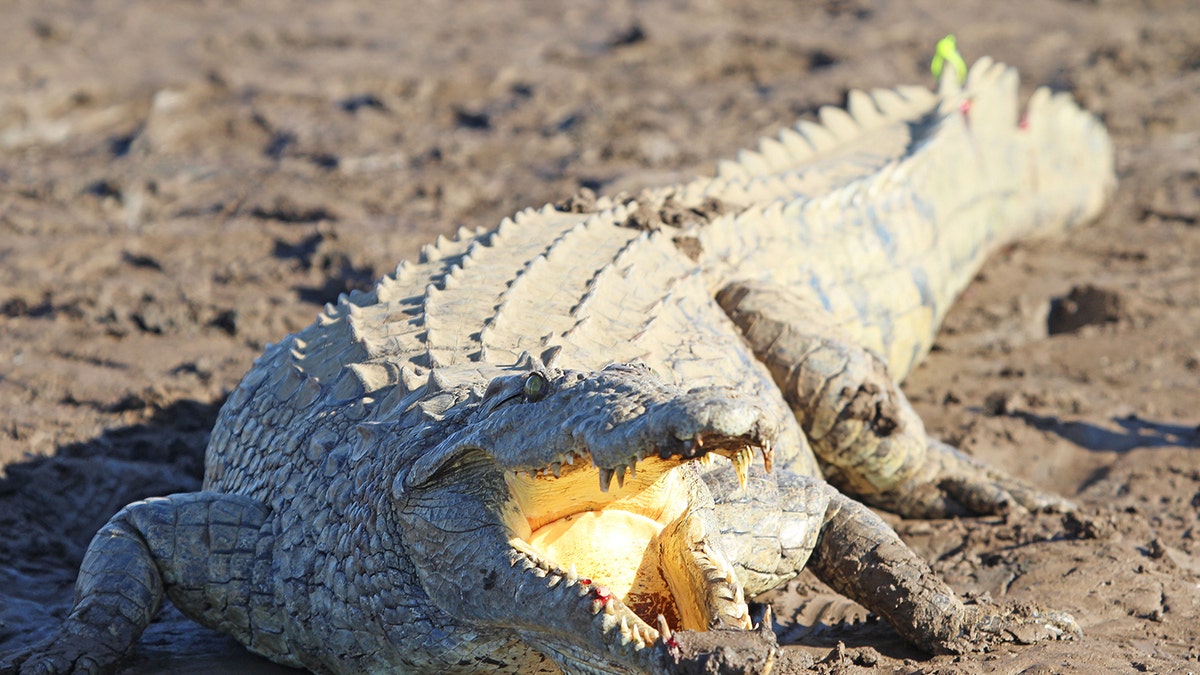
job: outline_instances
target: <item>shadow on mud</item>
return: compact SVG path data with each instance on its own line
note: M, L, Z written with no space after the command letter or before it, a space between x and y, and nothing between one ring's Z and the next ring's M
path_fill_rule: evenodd
M136 405L152 408L145 422L108 429L93 439L63 445L55 455L31 458L4 466L5 476L0 482L0 530L21 535L0 537L0 562L34 573L45 573L48 567L78 564L93 533L124 505L142 498L198 489L202 478L205 446L221 402L205 403L185 399L161 406L140 400L118 403L125 408L105 412L120 412Z
M1073 421L1064 422L1053 416L1042 416L1022 411L1013 411L1011 415L1040 430L1052 432L1088 450L1124 452L1139 448L1162 448L1169 447L1200 448L1200 426L1188 426L1150 421L1131 415L1112 419L1113 424L1120 429L1108 428L1085 422Z
M376 270L369 266L357 265L348 253L338 247L336 236L319 230L295 242L276 239L273 252L275 258L294 262L302 271L316 270L320 272L321 285L293 285L301 301L320 306L330 302L336 302L339 294L355 290L369 290L380 275Z
M48 636L69 610L77 568L93 535L110 517L128 503L149 497L199 489L202 480L204 451L222 401L210 403L182 399L163 406L135 397L104 409L110 413L144 407L150 411L145 422L109 429L91 440L63 445L54 456L35 457L7 465L0 483L0 575L0 656ZM182 616L167 602L155 623L146 630L131 662L119 672L125 675L168 672L175 675L208 672L223 666L236 672L271 673L293 672L251 655L229 637L199 626Z

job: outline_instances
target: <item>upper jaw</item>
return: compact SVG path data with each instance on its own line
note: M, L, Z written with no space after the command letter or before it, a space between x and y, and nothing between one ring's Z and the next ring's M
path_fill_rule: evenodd
M416 458L397 491L419 487L463 453L481 450L490 455L501 470L549 475L588 463L598 469L599 488L606 490L613 479L622 481L627 471L636 471L647 457L685 460L716 453L733 460L741 477L757 450L769 469L773 457L772 448L780 426L757 403L756 398L737 388L716 386L685 389L661 380L644 366L616 364L594 373L554 370L547 375L546 396L538 401L523 401L503 386L488 386L497 393L480 401L474 417L427 452Z
M558 479L586 470L597 479L597 488L602 493L608 493L615 479L618 488L623 487L627 478L637 480L639 472L651 471L654 477L682 462L695 459L708 466L716 455L724 457L732 462L743 487L748 469L756 453L761 454L766 470L771 471L774 455L772 442L758 433L757 426L746 433L732 437L712 430L697 431L687 438L671 436L649 445L628 450L628 454L606 462L603 458L599 459L588 450L568 450L553 458L547 465L529 467L522 464L505 468L514 475L543 480Z

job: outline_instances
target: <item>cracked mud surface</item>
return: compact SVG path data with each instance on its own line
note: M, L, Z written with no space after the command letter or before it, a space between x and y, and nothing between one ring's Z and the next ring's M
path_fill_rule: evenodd
M559 201L586 188L607 194L690 177L822 104L841 103L847 89L931 82L926 65L936 39L953 31L968 61L985 53L1020 68L1026 95L1035 82L1070 91L1107 122L1116 142L1120 189L1101 221L1064 239L1019 244L992 259L949 317L933 354L904 385L932 431L994 465L1079 501L1079 515L892 522L960 594L1043 604L1074 613L1084 630L1083 640L999 649L991 654L929 658L905 646L888 627L805 576L793 584L808 596L774 600L785 666L831 672L1184 672L1200 670L1200 346L1200 22L1200 13L1172 0L1025 3L890 1L612 3L428 2L400 13L383 4L335 0L295 11L289 3L10 2L0 35L0 467L0 653L42 635L67 610L75 568L92 533L126 501L198 487L204 442L220 403L265 344L305 325L341 291L369 283L436 236L463 226L492 226L520 208ZM128 672L284 672L168 610L141 642Z

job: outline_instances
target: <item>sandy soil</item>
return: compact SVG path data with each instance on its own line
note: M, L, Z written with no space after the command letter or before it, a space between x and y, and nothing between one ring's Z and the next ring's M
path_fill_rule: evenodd
M6 3L0 23L0 467L0 653L43 635L67 610L75 570L91 533L125 502L198 487L207 432L223 399L265 344L307 324L339 291L367 284L436 235L465 226L491 226L519 208L557 200L585 186L608 193L688 177L825 103L841 103L848 88L931 82L926 66L934 41L952 31L969 60L985 53L1019 67L1026 81L1070 90L1108 123L1117 145L1121 191L1100 222L1063 240L1021 244L992 259L952 314L932 356L905 385L933 430L979 457L1079 501L1080 515L895 522L896 527L960 592L1003 600L1033 600L1075 613L1086 634L1081 641L1008 648L980 656L929 658L903 645L888 628L802 578L811 600L778 600L778 619L794 663L832 672L1200 672L1200 404L1200 29L1200 11L1170 0L1015 3L869 0L525 3L507 0L414 3L402 12L383 2L208 2L39 0ZM128 672L284 672L169 611L147 633Z

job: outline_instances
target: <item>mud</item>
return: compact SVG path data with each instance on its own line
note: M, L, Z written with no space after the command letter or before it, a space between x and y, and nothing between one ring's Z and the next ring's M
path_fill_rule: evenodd
M67 611L75 569L92 532L128 500L198 487L207 432L222 400L265 344L305 325L341 291L368 284L433 237L461 227L492 226L514 211L591 190L608 194L686 178L823 104L843 102L847 89L931 82L926 65L936 39L952 31L968 60L986 54L1020 67L1026 94L1035 82L1070 91L1108 123L1117 145L1120 192L1099 222L1064 239L1019 244L992 259L948 319L934 352L905 385L932 431L990 463L1079 501L1079 515L894 522L899 531L959 592L985 601L1035 601L1074 613L1085 632L1080 641L1005 647L988 654L929 657L909 648L886 626L805 576L794 584L807 598L777 598L775 621L789 665L829 672L1186 672L1200 670L1200 386L1200 13L1186 2L1105 0L1026 3L861 0L639 3L425 2L406 7L342 0L298 6L278 0L251 3L95 2L8 2L0 26L0 467L0 653L39 638ZM283 672L168 610L145 636L127 673Z

